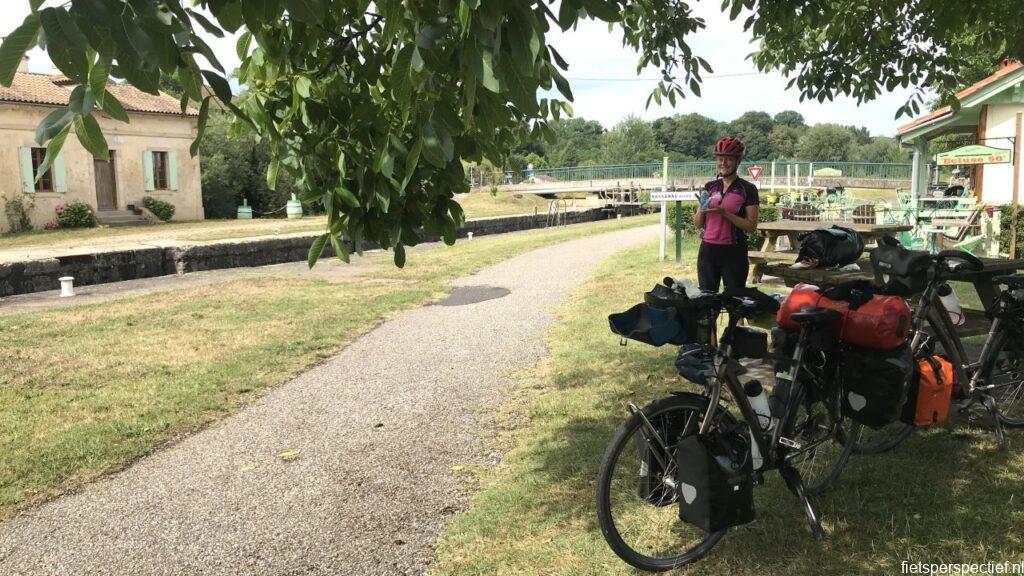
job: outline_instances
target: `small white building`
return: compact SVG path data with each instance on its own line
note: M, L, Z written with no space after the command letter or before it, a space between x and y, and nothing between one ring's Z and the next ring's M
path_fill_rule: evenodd
M975 165L969 175L979 202L999 205L1011 203L1015 186L1020 191L1022 172L1019 148L1022 143L1022 120L1024 116L1024 65L1015 61L1005 61L997 72L957 94L961 107L956 111L946 106L898 128L901 144L914 150L912 187L917 196L923 196L926 191L928 176L926 168L935 153L929 151L928 142L939 136L950 134L974 135L975 144L1010 150L1011 163Z

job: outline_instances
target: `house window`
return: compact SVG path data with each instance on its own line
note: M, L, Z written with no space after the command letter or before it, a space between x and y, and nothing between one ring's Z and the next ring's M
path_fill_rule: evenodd
M34 183L34 189L39 192L51 192L55 190L54 185L52 169L48 168L46 172ZM46 148L32 148L32 163L33 179L38 172L38 168L42 165L46 155Z
M154 188L158 190L165 190L169 188L168 169L168 153L164 151L152 151L153 163L153 178Z

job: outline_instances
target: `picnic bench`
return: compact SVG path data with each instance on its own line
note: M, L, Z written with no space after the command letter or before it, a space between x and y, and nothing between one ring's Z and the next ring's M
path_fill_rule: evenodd
M912 226L899 224L883 224L859 222L836 222L783 219L777 221L760 223L757 229L766 235L761 250L748 252L748 259L752 265L751 278L753 283L760 282L762 276L765 272L765 266L773 262L795 262L800 246L799 235L820 228L827 228L835 224L854 230L863 238L866 244L875 242L881 237L911 230ZM778 238L788 237L790 250L778 250L777 245Z

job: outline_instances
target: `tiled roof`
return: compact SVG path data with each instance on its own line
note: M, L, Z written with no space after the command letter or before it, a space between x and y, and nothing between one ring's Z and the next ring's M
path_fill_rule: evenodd
M962 100L970 95L991 84L1020 69L1024 66L1020 61L1007 63L992 75L974 84L960 92L956 96L958 100ZM907 124L898 127L898 132L902 134L916 127L935 119L943 116L951 112L952 108L948 105L940 108Z
M53 105L67 105L71 91L71 86L62 86L67 80L65 76L22 72L17 72L11 87L0 86L0 102L18 102ZM177 99L167 94L153 95L141 91L130 85L110 82L106 89L117 98L128 112L140 112L181 115L180 104ZM199 113L190 105L186 112L187 116L195 116Z

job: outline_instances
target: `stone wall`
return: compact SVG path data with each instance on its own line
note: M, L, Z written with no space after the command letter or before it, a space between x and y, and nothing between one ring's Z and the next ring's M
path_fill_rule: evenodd
M227 268L258 266L306 260L310 244L317 234L310 235L254 239L162 248L152 247L39 259L10 263L0 263L0 297L26 293L58 289L60 276L74 276L76 286L104 283L157 276ZM545 214L493 218L469 221L460 231L459 238L465 238L470 231L477 236L546 227L547 218ZM613 212L598 208L565 213L563 223L581 223L608 218ZM329 243L324 250L324 257L334 256ZM374 249L376 245L366 244L363 249ZM425 236L424 240L437 240Z

